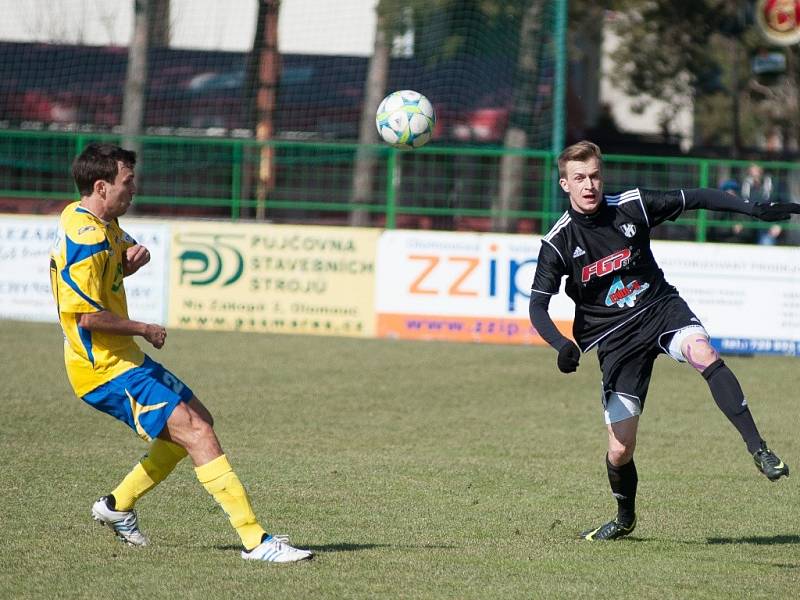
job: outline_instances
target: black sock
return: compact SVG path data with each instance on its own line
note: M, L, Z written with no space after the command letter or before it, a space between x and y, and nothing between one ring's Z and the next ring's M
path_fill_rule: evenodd
M741 387L736 377L731 370L727 367L722 359L718 359L704 370L702 374L707 381L713 397L717 405L741 435L747 446L748 451L752 454L759 450L763 442L748 407Z
M615 466L610 463L606 454L606 463L609 481L612 493L617 501L618 505L617 521L624 526L628 526L633 523L635 516L635 500L638 481L638 477L634 461L633 459L621 466Z

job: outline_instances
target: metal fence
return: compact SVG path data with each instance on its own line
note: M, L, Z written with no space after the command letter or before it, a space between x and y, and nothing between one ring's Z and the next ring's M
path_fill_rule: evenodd
M554 155L546 151L493 148L427 146L407 153L382 144L362 148L373 158L371 191L363 203L353 203L353 176L359 145L286 140L260 143L251 139L164 137L147 136L134 139L139 149L137 211L142 215L203 216L240 220L262 215L271 222L347 224L353 210L367 214L367 224L378 227L489 231L498 216L506 216L511 232L545 233L567 207L567 199L558 186ZM119 135L103 134L0 130L0 212L47 212L77 197L70 174L71 159L90 141L122 141ZM604 157L605 190L610 191L636 187L666 189L719 186L724 181L741 182L750 163L730 160L609 155ZM735 215L698 211L685 213L677 222L659 226L654 235L659 238L705 241L753 241L771 225ZM521 199L513 209L499 210L495 205L499 194L501 162L511 152L522 161ZM773 181L775 199L800 201L800 165L788 162L760 162ZM271 151L274 170L266 195L258 195L258 175L265 148ZM800 223L784 224L778 243L800 244Z

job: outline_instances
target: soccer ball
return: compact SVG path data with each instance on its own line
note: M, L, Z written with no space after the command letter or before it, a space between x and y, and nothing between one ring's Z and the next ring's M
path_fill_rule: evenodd
M420 93L410 90L400 90L389 94L379 105L376 116L376 126L379 134L384 141L398 148L405 149L416 148L425 144L431 137L436 119L434 109L430 101Z

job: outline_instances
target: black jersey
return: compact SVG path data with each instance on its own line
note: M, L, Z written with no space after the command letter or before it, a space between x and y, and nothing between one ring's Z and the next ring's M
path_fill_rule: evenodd
M565 292L576 304L573 331L574 338L584 352L612 331L667 297L677 295L676 289L668 283L652 254L650 246L650 229L667 220L675 220L687 206L683 191L655 191L635 189L615 195L605 195L599 210L590 215L581 214L571 208L562 216L543 239L532 287L532 295L539 294L550 296L558 293L562 277L566 276Z

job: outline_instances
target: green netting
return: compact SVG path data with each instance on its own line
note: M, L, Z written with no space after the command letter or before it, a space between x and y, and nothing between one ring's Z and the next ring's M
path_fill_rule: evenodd
M546 151L439 147L429 146L406 153L381 144L367 147L375 163L369 196L361 203L352 202L353 177L358 145L350 144L276 141L262 144L250 140L162 137L143 137L136 140L140 149L139 190L136 205L139 214L169 216L206 216L230 219L262 219L274 222L349 224L354 213L361 210L368 216L362 224L374 226L479 231L498 230L497 218L507 217L510 232L545 233L567 207L567 200L556 183L555 156ZM44 201L66 202L77 197L68 171L73 157L88 141L122 141L116 135L0 131L0 211L41 212L58 208ZM608 192L636 187L659 189L719 187L726 181L742 181L751 163L740 161L607 155L605 161L605 185ZM656 236L663 239L713 241L753 241L757 233L771 225L729 215L698 211L684 214L676 223L667 223L656 229ZM499 212L497 207L503 159L511 155L521 159L521 191L518 205ZM784 162L764 162L763 166L775 184L774 197L788 200L798 197L800 186L800 165ZM269 188L260 189L257 174L266 155L271 157L274 173ZM784 242L798 243L800 228L793 222L785 226ZM15 205L14 199L28 199Z
M396 89L412 89L422 92L434 103L439 119L433 142L501 145L509 121L528 132L527 148L552 148L552 110L556 79L556 6L565 0L382 0L377 3L389 53L387 63L380 67L381 96ZM33 41L0 41L0 128L112 132L121 127L132 30L123 31L121 14L112 19L114 9L98 6L88 14L85 0L30 0L28 25ZM256 76L267 68L259 62L265 46L253 44L266 38L254 32L259 3L231 7L231 14L215 23L202 12L182 10L163 1L149 3L150 10L168 10L161 22L156 19L148 47L146 69L140 69L144 97L142 135L203 135L253 137L258 116L254 108L259 86L271 85ZM314 5L314 18L302 31L307 46L279 38L277 47L288 46L275 57L275 107L267 117L275 139L357 141L375 30L375 3L307 2ZM222 32L234 17L240 19L240 50L230 51L176 47L193 29L197 40L213 40L215 26ZM310 29L323 26L317 37L350 36L360 39L361 54L348 55L342 43L330 49L315 45ZM370 99L366 111L375 112L379 99ZM527 39L522 28L527 14L531 15ZM65 15L60 27L44 24ZM128 11L145 3L125 2ZM525 57L532 61L526 69L520 69Z

